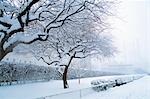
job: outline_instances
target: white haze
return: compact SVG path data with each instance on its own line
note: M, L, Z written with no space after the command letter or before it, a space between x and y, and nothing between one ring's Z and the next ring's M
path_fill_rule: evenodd
M114 23L112 25L113 29L113 33L112 33L114 37L115 45L118 49L119 53L117 54L115 58L108 59L103 65L105 64L112 65L129 65L134 67L143 69L149 71L150 71L150 60L149 62L150 56L150 43L149 45L150 40L150 36L149 31L150 33L150 28L147 27L150 26L150 1L148 0L121 0L121 2L119 3L117 15L111 19L110 18L110 22ZM99 64L94 61L93 62L95 64Z

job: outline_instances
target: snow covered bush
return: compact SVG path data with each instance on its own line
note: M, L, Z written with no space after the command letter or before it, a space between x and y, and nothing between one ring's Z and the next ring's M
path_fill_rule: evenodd
M91 82L92 88L94 90L98 92L101 91L107 90L109 88L118 86L131 82L140 78L144 76L142 75L125 75L123 76L113 77L108 79L104 79L94 80Z

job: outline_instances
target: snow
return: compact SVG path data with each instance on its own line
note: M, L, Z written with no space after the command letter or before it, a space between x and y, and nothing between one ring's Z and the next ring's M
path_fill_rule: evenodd
M44 82L31 84L21 85L8 86L4 87L0 87L0 97L3 97L3 99L30 99L37 98L39 97L52 95L62 93L71 91L76 90L80 88L80 86L76 86L77 84L77 80L73 80L73 81L69 81L70 84L72 82L72 84L71 84L69 89L65 89L65 91L62 86L62 84L63 86L62 81L56 81ZM82 88L83 88L87 86L82 86Z
M140 79L124 85L117 87L109 89L106 91L96 92L93 90L92 89L90 84L91 82L92 81L96 79L109 79L114 77L116 76L103 76L105 77L101 77L85 78L80 80L80 86L78 83L79 80L69 80L70 89L63 89L62 85L62 81L59 80L55 81L53 80L49 82L44 82L29 84L22 85L4 86L0 87L0 98L5 99L34 99L46 96L50 96L50 98L48 97L45 99L80 99L78 98L82 97L82 99L93 99L94 96L94 99L99 99L100 96L101 98L102 99L110 99L111 96L111 99L149 99L150 95L149 93L150 91L150 85L148 85L150 82L150 76L146 76Z
M32 53L27 50L27 48L24 48L24 52L25 53L17 51L12 53L9 53L3 60L3 61L7 61L11 63L17 63L28 64L32 64L37 65L37 64L42 66L44 66L42 65L47 66L47 64L40 60L38 61L32 54ZM22 49L20 50L23 50L23 46L21 46ZM27 51L26 53L25 51L25 49Z
M94 96L94 99L99 99L99 97L101 97L100 99L110 99L111 96L111 99L149 99L150 95L150 84L149 86L150 80L150 76L146 76L142 78L133 82L127 84L122 86L113 88L103 92L95 93L89 95L83 98L84 99L92 99Z

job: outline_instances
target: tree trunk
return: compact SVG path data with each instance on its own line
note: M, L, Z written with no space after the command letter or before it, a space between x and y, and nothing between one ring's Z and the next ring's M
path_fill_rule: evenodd
M67 78L68 66L65 66L65 69L63 75L63 83L64 89L68 88L69 86L67 80Z
M1 44L0 42L0 63L4 57L9 53L13 51L14 50L10 48L6 50L4 50L2 45Z
M0 50L0 63L5 56L6 56L3 50Z
M72 61L75 56L76 52L72 55L74 56L71 56L69 61L67 65L65 67L63 74L63 81L64 89L69 88L69 86L67 82L67 75L68 69Z

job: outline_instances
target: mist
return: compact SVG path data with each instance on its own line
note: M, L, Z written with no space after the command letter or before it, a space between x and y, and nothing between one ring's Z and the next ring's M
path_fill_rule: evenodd
M140 68L141 70L150 71L150 60L149 62L150 56L150 52L149 54L150 46L149 44L150 40L150 33L149 35L150 30L148 27L150 24L150 18L149 20L150 14L150 1L146 0L121 0L121 2L117 5L119 5L117 9L117 14L109 20L112 24L113 30L112 29L112 34L114 38L114 42L116 47L117 47L118 53L113 57L104 61L102 64L102 66L110 65L125 66L127 65L127 67ZM93 64L99 64L94 61L93 60Z

